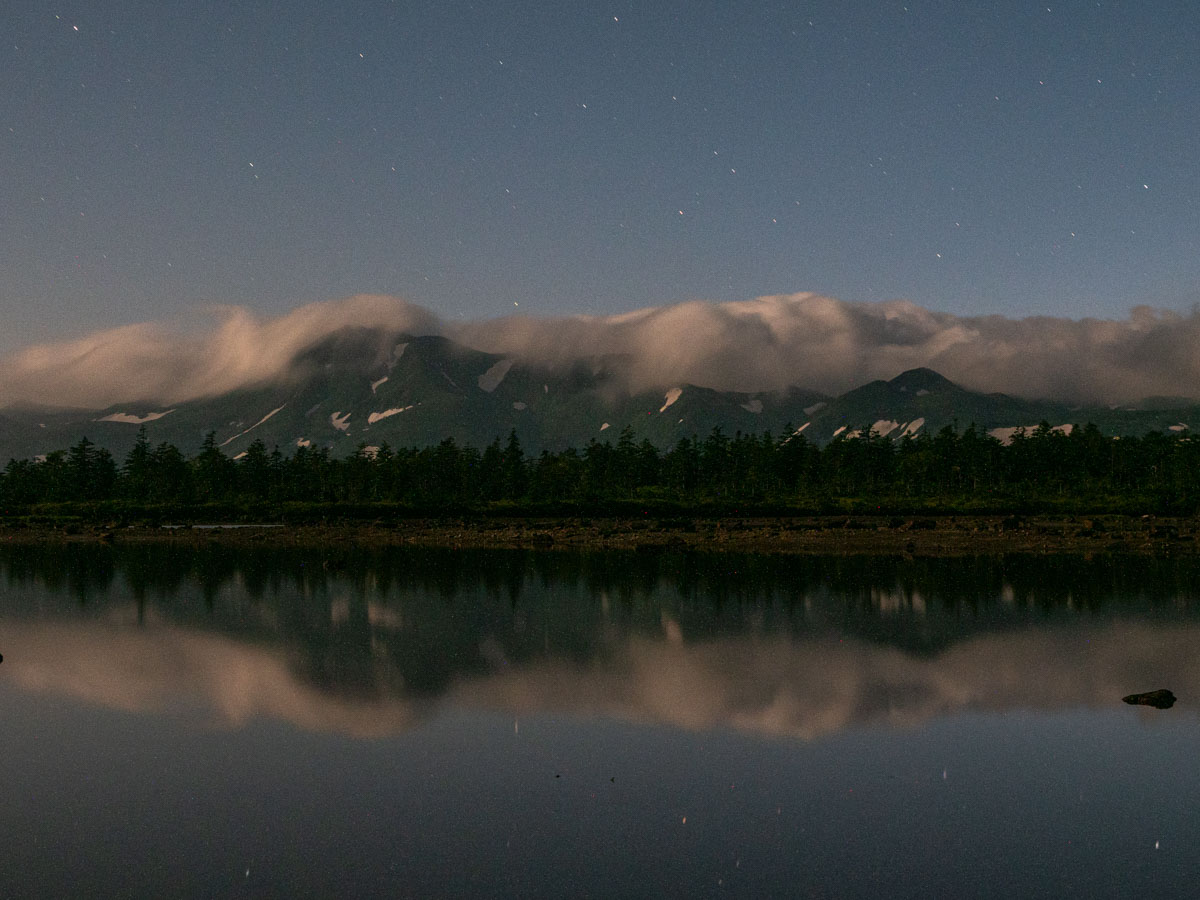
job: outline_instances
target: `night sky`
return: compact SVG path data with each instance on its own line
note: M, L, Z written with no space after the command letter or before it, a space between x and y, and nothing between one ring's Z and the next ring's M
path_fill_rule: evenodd
M0 351L130 322L183 318L205 305L230 303L275 316L307 302L366 292L401 296L453 321L507 315L610 314L688 299L741 300L764 294L815 291L850 301L906 300L951 313L1124 317L1135 303L1186 311L1200 296L1200 6L1192 2L683 2L508 2L48 3L7 0L0 15L0 261Z

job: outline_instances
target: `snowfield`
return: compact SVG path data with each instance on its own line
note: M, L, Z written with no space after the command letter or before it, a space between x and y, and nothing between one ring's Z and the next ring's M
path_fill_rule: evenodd
M1019 426L995 428L988 431L988 435L993 437L1000 441L1002 444L1007 445L1011 443L1014 435L1020 430L1024 430L1027 435L1032 435L1038 426L1034 425L1031 426ZM1065 425L1054 426L1051 430L1068 435L1073 431L1073 424L1063 424Z
M409 406L393 408L379 412L373 412L368 415L368 426L381 420L409 410L413 409L415 405L407 405ZM346 418L350 417L348 413ZM335 421L335 427L338 427Z
M114 422L139 425L160 419L174 411L174 408L166 411L149 413L144 416L139 416L127 413L114 413L95 420L93 421L102 422Z
M505 359L493 365L477 379L479 388L487 393L492 393L504 379L513 365L513 360Z
M234 435L223 442L218 446L225 446L248 433L263 424L287 406L285 404L273 410L265 415L253 425L246 429Z

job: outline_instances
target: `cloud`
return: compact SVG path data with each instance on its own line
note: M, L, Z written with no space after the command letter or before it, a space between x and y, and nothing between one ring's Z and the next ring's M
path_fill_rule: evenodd
M380 328L422 334L438 331L438 319L424 309L391 297L360 295L348 299L308 304L278 318L261 317L242 307L217 307L212 310L214 321L208 328L194 331L175 330L158 323L143 323L102 331L69 341L28 347L0 362L0 407L22 403L45 403L63 406L101 407L120 402L176 403L288 376L298 353L320 339L348 327Z
M953 315L929 310L910 302L857 303L811 294L793 294L722 303L696 301L608 316L514 317L466 322L442 320L433 312L395 298L368 295L312 304L275 318L260 317L243 308L223 307L209 328L183 332L148 322L100 332L71 341L29 347L0 362L0 407L24 402L98 407L120 402L176 403L290 375L298 352L343 328L360 327L444 335L476 349L543 364L564 364L599 356L618 356L631 388L667 388L684 382L725 390L762 391L797 385L836 394L874 378L890 378L909 368L928 366L968 388L1028 397L1115 403L1159 395L1200 397L1200 311L1178 312L1138 306L1123 320Z
M641 310L620 316L555 319L511 318L458 326L459 339L485 351L559 362L590 354L623 354L629 358L632 378L640 386L664 387L683 382L727 390L758 391L797 385L836 394L873 379L888 379L908 369L926 365L967 388L1029 397L1117 403L1155 395L1200 396L1200 311L1185 314L1137 306L1125 321L1036 317L1013 319L1000 316L965 317L928 310L910 302L854 303L811 294L793 294L724 303L693 302Z

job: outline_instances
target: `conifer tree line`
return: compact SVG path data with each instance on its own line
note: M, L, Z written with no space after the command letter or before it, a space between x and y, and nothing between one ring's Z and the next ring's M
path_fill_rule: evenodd
M526 455L515 432L480 449L447 439L433 447L360 447L351 457L335 458L327 448L297 447L288 455L257 440L235 459L225 455L211 432L191 458L170 443L150 444L143 427L124 461L86 439L36 460L10 460L0 475L0 502L7 507L74 501L124 501L133 505L229 503L392 503L423 507L482 507L498 503L581 503L610 500L659 500L685 504L801 504L835 499L980 501L998 506L1075 498L1096 502L1143 499L1190 512L1200 505L1200 438L1157 432L1117 439L1104 436L1091 424L1064 433L1043 423L1031 432L1019 431L1006 445L973 426L893 439L865 430L821 447L786 428L784 437L713 431L705 438L684 438L665 451L625 429L615 443L592 440L584 447Z

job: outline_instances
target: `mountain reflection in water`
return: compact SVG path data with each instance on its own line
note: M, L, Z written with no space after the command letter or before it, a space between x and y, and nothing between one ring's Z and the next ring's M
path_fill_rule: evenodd
M229 728L262 716L310 731L376 736L399 733L447 708L473 708L522 716L550 712L807 739L868 725L909 726L955 712L1111 707L1132 690L1169 684L1187 708L1200 696L1200 634L1195 626L1199 580L1191 562L1142 558L1101 560L1025 557L975 559L785 558L707 554L248 550L76 545L0 548L0 628L6 660L0 678L13 688L133 712L185 712Z

